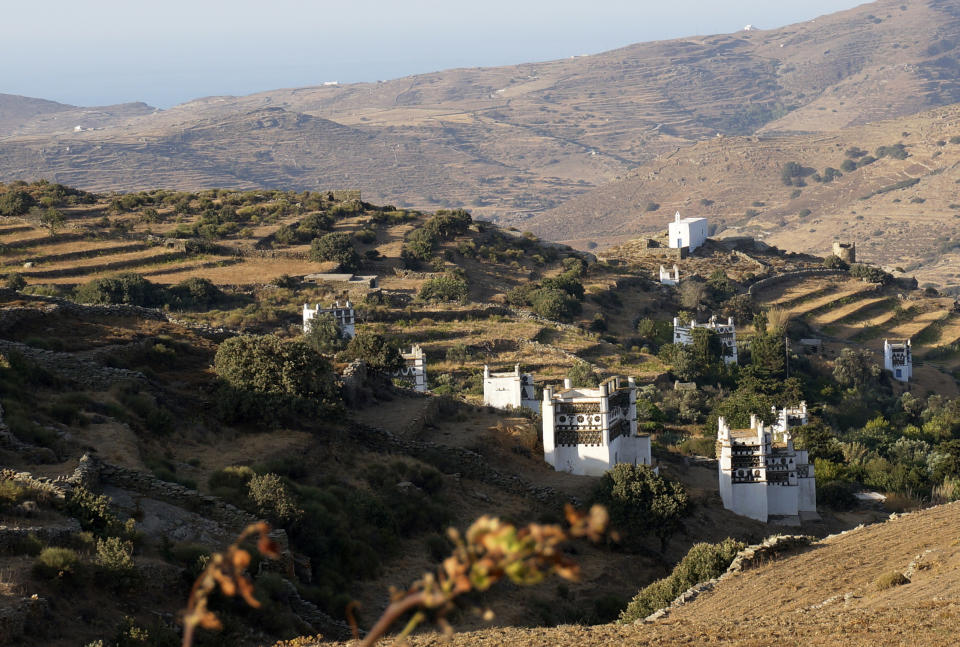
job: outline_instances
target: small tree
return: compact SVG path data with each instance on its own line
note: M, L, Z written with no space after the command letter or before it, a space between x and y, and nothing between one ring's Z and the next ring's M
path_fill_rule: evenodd
M31 194L23 190L15 189L6 192L0 195L0 216L17 217L25 214L29 212L30 208L36 205L36 201Z
M222 291L208 279L199 277L191 277L173 286L170 291L174 298L175 305L186 308L194 308L207 309L218 300L223 297Z
M297 505L296 497L280 476L274 473L267 473L263 475L255 475L247 483L249 496L257 508L257 513L262 516L281 526L286 526L300 518L304 512Z
M338 263L338 269L345 271L354 271L360 267L360 257L353 246L349 235L342 233L329 233L313 240L309 254L310 260L319 262L332 261Z
M456 302L465 303L468 295L468 287L465 278L448 273L442 276L431 278L422 285L418 295L421 300L435 302Z
M843 348L839 357L835 360L833 374L835 380L843 386L851 388L859 389L875 383L880 374L880 368L873 360L873 355L866 349Z
M571 384L575 387L596 387L599 383L599 377L587 362L581 360L574 363L568 371L567 378L571 380Z
M63 213L56 209L51 207L43 212L40 217L40 223L49 230L51 236L55 236L57 230L62 228L66 223L66 219Z
M125 304L151 307L159 305L163 300L163 291L157 286L139 274L133 273L125 273L112 277L95 279L76 288L74 293L75 299L81 303L100 304L106 305L113 304Z
M626 533L626 541L635 545L640 537L652 532L660 541L661 552L665 551L669 538L682 527L682 518L689 514L690 502L688 494L679 482L669 481L655 472L650 466L620 463L602 476L595 492L596 502L607 507L610 514L612 528Z
M232 337L220 344L214 359L214 368L217 375L233 388L244 391L332 402L337 399L333 371L329 363L321 356L301 341L284 342L274 335Z
M568 319L580 311L581 305L576 299L561 289L553 287L544 287L530 293L529 297L531 308L537 315L550 319L557 320Z
M403 359L397 347L383 336L379 334L367 331L360 331L349 343L345 352L347 356L353 359L363 359L370 368L385 373L394 372L403 366Z
M836 255L832 254L824 258L823 264L825 268L833 269L837 269L844 270L849 269L849 264L844 261Z
M331 313L323 313L309 320L307 330L304 334L303 339L308 346L318 353L331 354L343 349L346 343L343 337L342 332L335 319Z

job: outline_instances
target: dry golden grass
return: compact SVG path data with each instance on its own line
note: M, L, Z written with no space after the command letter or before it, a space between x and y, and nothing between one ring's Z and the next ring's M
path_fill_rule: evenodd
M498 628L455 634L450 643L456 647L492 647L496 645L582 647L614 645L669 645L718 643L746 647L792 644L863 647L904 644L945 647L955 645L960 625L960 548L955 531L960 521L960 505L954 504L926 510L885 523L869 526L813 544L810 549L763 563L753 569L728 578L658 622L637 625L565 626L553 628ZM895 570L899 575L918 554L931 550L930 568L918 569L908 585L879 590L875 582ZM426 634L409 639L411 647L436 645L437 635Z

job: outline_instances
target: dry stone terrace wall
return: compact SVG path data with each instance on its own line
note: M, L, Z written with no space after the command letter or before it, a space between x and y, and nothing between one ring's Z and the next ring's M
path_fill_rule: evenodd
M39 295L27 295L8 288L0 288L0 299L8 301L20 299L49 304L55 307L42 310L48 314L64 313L81 315L127 317L134 316L142 318L163 321L167 320L166 314L157 309L122 304L110 305L95 305L79 304L64 298ZM8 310L18 310L22 308L0 308L0 332L10 327L5 321Z
M777 535L766 538L762 543L749 546L739 552L726 570L720 577L699 583L680 594L669 606L659 610L642 619L636 620L635 624L655 621L669 615L670 611L694 600L702 592L711 590L719 582L735 573L739 573L782 553L809 546L815 538L805 535Z
M164 321L188 328L205 337L221 340L226 337L238 335L243 333L231 329L200 324L176 318L159 309L124 304L104 305L79 304L63 298L39 295L25 295L6 288L0 288L0 300L28 299L37 303L37 307L26 306L0 307L0 334L25 321L66 314L71 315L101 317L133 317L157 321Z
M811 268L813 269L798 270L775 275L757 281L748 287L748 294L753 295L755 292L782 282L797 278L816 276L825 276L847 274L846 270L823 268Z
M82 276L103 272L141 266L148 262L152 264L158 264L182 259L186 257L186 253L174 251L145 258L139 258L116 261L110 261L94 265L78 267L72 267L50 270L29 270L21 272L24 277L35 278L56 278Z
M115 383L129 380L147 382L146 376L138 371L103 366L91 360L68 353L58 352L34 348L25 344L0 339L0 353L17 352L46 370L59 376L64 379L93 390L107 390Z

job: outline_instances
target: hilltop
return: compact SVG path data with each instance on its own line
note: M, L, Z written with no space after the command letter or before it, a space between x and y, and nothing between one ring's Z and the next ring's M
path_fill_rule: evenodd
M45 178L91 190L139 190L162 185L186 191L225 185L240 188L281 186L300 191L321 187L357 187L371 199L419 209L467 207L480 216L509 224L560 205L591 188L624 176L632 169L712 136L783 132L820 132L907 115L960 101L960 88L952 71L960 35L960 8L956 2L883 0L782 28L641 43L596 55L502 67L451 70L381 82L278 90L241 97L208 97L160 111L139 104L86 110L6 96L0 122L0 180ZM558 238L575 238L557 228Z

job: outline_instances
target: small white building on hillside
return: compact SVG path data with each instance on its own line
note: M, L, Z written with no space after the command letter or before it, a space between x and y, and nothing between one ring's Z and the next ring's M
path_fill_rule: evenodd
M679 248L688 247L690 253L704 244L707 238L707 218L681 218L679 211L675 215L675 221L668 224L668 248Z
M401 352L404 362L404 366L393 373L393 377L411 382L415 391L421 393L425 393L428 389L425 354L420 346L415 344L409 351Z
M778 411L775 407L771 407L772 413L776 414L777 419L772 426L774 433L780 434L790 429L808 424L809 420L806 402L802 400L799 405L791 407L784 407Z
M648 434L638 435L636 407L636 383L632 377L624 385L618 377L606 379L598 388L573 388L569 380L565 380L563 389L555 390L551 385L544 388L542 410L544 459L557 470L579 475L601 476L618 463L651 464L650 438Z
M904 382L908 382L912 377L912 353L911 340L897 341L891 342L886 339L884 341L884 368L892 373L894 379Z
M316 304L312 308L310 304L304 304L303 309L303 327L305 333L309 330L310 321L315 317L324 314L331 314L340 330L344 339L352 339L355 335L355 312L352 303L348 300L342 306L338 300L334 305L329 308L322 308L320 304Z
M764 522L773 521L795 525L804 519L816 519L816 492L814 470L806 450L795 450L790 432L776 433L755 416L751 416L751 429L731 430L722 416L718 419L719 471L719 488L724 507L738 514Z
M700 324L693 320L686 324L680 322L679 318L674 317L673 322L674 337L673 344L691 345L693 341L693 329L702 328L715 332L719 337L722 347L722 353L723 361L728 364L734 364L738 362L738 357L736 341L736 330L733 318L729 317L726 323L719 323L716 316L712 316L706 324Z
M659 276L659 280L662 285L676 286L679 282L679 269L677 264L673 264L673 273L662 265L660 265Z
M484 366L483 380L484 400L485 405L500 408L519 408L524 407L536 413L540 413L540 402L536 399L533 373L521 373L519 364L516 364L512 372L491 373L488 366Z

